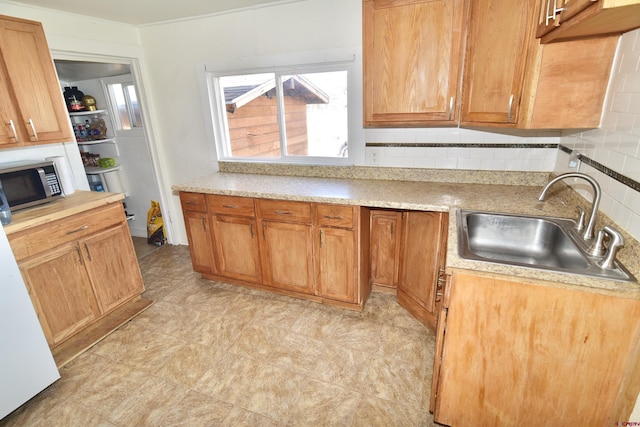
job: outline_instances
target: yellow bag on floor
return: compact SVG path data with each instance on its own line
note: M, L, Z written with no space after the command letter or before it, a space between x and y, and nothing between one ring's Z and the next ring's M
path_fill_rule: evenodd
M148 212L147 222L148 242L150 244L154 244L158 246L162 245L166 242L166 238L163 225L163 220L160 207L159 202L151 200L151 207Z

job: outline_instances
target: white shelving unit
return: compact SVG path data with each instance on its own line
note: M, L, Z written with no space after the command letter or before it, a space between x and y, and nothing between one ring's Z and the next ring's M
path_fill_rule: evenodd
M119 160L120 153L118 147L115 137L109 135L113 125L109 120L107 111L103 109L99 110L72 112L69 113L75 130L78 125L84 125L99 118L104 119L107 132L101 139L93 139L89 133L84 135L76 133L76 139L82 153L98 154L102 158L113 158L116 162L115 166L105 168L94 166L85 166L85 171L91 187L95 191L102 191L121 192L125 194L125 198L129 196L122 179L121 174L122 169Z

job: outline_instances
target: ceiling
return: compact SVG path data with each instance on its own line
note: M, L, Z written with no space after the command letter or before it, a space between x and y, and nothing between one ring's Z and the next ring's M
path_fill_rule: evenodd
M79 61L60 60L56 59L54 62L58 76L61 82L76 82L86 80L90 80L128 74L131 72L129 64L108 63Z
M193 17L228 12L233 10L258 7L271 4L293 3L301 0L167 0L115 0L86 2L88 0L13 0L13 3L25 4L103 19L137 26Z

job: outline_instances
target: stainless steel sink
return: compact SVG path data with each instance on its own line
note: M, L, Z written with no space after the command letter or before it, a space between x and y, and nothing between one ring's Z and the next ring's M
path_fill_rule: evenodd
M632 275L617 262L614 269L602 269L595 262L601 258L591 257L578 241L579 237L573 230L575 222L569 219L518 215L476 211L460 210L458 217L458 250L461 257L466 259L542 269L605 278L614 280L635 281Z

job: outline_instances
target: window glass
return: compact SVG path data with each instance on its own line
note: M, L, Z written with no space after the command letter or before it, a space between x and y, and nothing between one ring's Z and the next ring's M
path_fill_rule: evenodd
M221 91L224 95L224 102L228 143L228 152L234 157L279 158L281 154L280 136L277 112L277 100L275 88L275 74L254 74L227 76L220 78Z
M140 108L138 101L136 92L134 84L127 84L125 87L125 91L127 98L127 105L129 109L130 115L131 120L132 118L132 127L142 127L143 125Z
M214 89L211 95L218 107L214 111L214 123L220 124L220 130L216 133L219 159L234 159L277 160L306 163L317 161L325 163L343 163L349 160L348 87L349 73L347 65L309 66L309 72L293 72L291 67L271 72L211 74ZM296 67L302 71L306 68Z
M286 129L287 155L293 156L298 155L320 157L348 157L347 71L341 71L337 72L312 73L283 76L282 81L282 88L284 103Z
M119 83L109 85L111 94L113 95L113 102L115 105L117 111L119 123L119 129L130 130L132 126L127 107L127 104L122 86L123 85Z
M116 119L117 125L119 130L130 130L139 127L143 127L141 112L136 93L135 86L131 83L113 83L108 85L108 90L112 97L112 103L117 115Z

